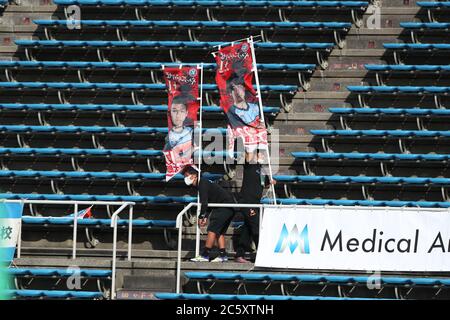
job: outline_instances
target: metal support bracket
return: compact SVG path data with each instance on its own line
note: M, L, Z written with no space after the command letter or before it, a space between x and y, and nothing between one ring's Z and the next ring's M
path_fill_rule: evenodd
M354 9L351 10L351 15L353 23L354 23L357 28L361 28L363 25L363 23L362 16L356 12L358 11Z
M140 196L140 195L135 189L133 182L129 181L127 181L127 190L129 194L129 195L134 196Z
M170 49L169 52L170 58L172 62L176 63L180 63L182 61L178 59L175 51L173 50L175 49Z
M111 114L113 122L116 127L124 127L123 123L120 120L120 115L115 112L112 112Z
M283 184L284 193L287 199L288 198L292 199L296 198L294 194L292 193L292 189L290 184L286 183Z
M131 91L131 95L132 101L134 105L143 105L143 103L138 94L139 93L135 91Z
M122 28L116 28L116 34L118 41L127 41L127 37L125 36Z
M93 230L87 227L85 228L85 232L86 238L88 243L87 243L90 247L91 248L95 248L100 242L93 234Z
M358 94L358 103L361 108L367 108L369 107L367 103L366 102L365 96L361 94Z
M322 137L321 140L322 147L324 151L325 152L329 152L327 153L334 152L331 148L330 149L329 143L327 139Z
M58 184L55 180L51 179L50 181L52 192L55 194L64 194L60 188Z
M399 52L395 50L394 49L393 56L395 64L399 65L403 65L404 63L402 58L401 57Z
M146 159L147 167L150 173L159 173L159 169L158 171L155 164L155 160L152 158L148 158Z
M446 187L442 186L441 189L441 193L442 197L445 202L450 202L450 198L449 196L448 189Z
M292 102L290 103L288 103L286 98L284 94L282 93L280 93L279 96L280 103L283 110L288 113L292 110Z
M388 177L392 176L391 171L388 167L388 164L382 161L380 163L380 169L383 176Z
M321 68L321 69L325 70L328 66L328 61L324 58L322 53L320 51L316 51L316 59L318 63L318 64Z
M136 7L134 11L135 11L135 15L137 20L141 20L139 21L145 20L145 19L140 8L138 7Z
M69 103L66 97L66 96L65 92L64 92L60 90L58 90L57 93L58 99L61 104L67 104Z
M341 115L340 117L339 115L340 124L342 129L345 130L351 130L350 126L348 124L347 119L346 117Z
M364 185L362 185L361 188L362 194L364 199L367 200L372 200L374 199L369 190L369 187Z
M37 114L39 123L42 126L49 126L50 124L46 121L45 114L39 111Z
M382 76L379 72L376 72L375 75L376 81L378 86L384 86L385 84L385 82Z
M334 40L339 49L343 49L345 47L346 43L345 39L343 39L341 34L338 30L334 30L333 32Z
M97 136L93 134L91 136L91 140L94 148L97 149L104 149L104 147L99 141L98 136Z
M105 59L104 51L100 49L96 49L97 55L99 62L109 62L109 61L106 57Z
M438 109L445 109L445 108L442 103L441 98L439 95L434 95L434 99L435 107Z
M20 148L29 148L29 146L24 140L23 136L19 134L17 134L16 137L17 142Z
M80 172L84 171L79 164L78 158L74 157L71 157L71 164L74 171Z
M313 176L315 175L313 171L311 170L310 166L310 162L309 162L305 160L303 160L302 163L305 174L309 176Z
M407 146L406 145L405 141L402 139L398 139L398 142L401 153L405 154L409 154L410 152Z
M212 9L213 8L207 8L206 11L207 17L209 21L218 21L215 18L214 13Z
M188 36L190 40L191 41L195 42L198 41L194 30L190 28L188 28Z
M87 83L88 81L85 75L85 72L82 70L78 69L77 72L77 74L79 82L83 83Z
M55 40L55 39L52 34L51 30L47 27L44 28L45 39L48 40Z
M278 15L281 22L287 22L289 21L286 17L285 11L282 9L278 9Z
M36 59L31 51L31 48L25 48L25 55L28 61L36 61Z
M4 71L6 79L9 82L17 82L17 81L14 76L12 72L13 71L8 68L5 68Z
M420 42L417 37L417 35L412 29L410 32L410 35L412 43L417 44L421 43Z
M306 80L304 73L300 72L298 72L298 78L300 86L306 91L308 91L309 90L311 86L310 81Z

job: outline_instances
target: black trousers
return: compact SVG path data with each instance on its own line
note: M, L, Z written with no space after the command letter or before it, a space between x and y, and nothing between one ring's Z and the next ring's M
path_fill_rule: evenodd
M236 257L244 257L246 251L251 251L251 246L252 240L258 247L259 237L260 213L258 208L242 208L241 211L244 220L244 224L241 228L240 236L237 244L236 253ZM262 196L263 188L261 184L261 166L258 164L250 164L246 163L244 166L243 184L239 196L239 202L243 204L259 204Z

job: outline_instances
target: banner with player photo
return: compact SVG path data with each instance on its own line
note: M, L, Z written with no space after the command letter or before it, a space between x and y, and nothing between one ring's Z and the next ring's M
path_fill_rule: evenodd
M168 181L175 175L181 171L187 165L193 166L194 162L193 155L196 147L194 140L194 130L197 124L197 114L200 106L199 95L199 67L183 66L175 68L163 68L164 76L168 93L168 133L163 150L166 162L166 181Z
M251 152L257 149L268 149L267 130L261 116L262 108L258 102L257 93L253 87L253 68L252 47L248 41L244 41L239 43L224 47L214 54L217 64L216 81L220 95L220 105L228 119L227 136L228 134L228 151L233 153L234 147L234 143L236 139L242 139L246 151Z

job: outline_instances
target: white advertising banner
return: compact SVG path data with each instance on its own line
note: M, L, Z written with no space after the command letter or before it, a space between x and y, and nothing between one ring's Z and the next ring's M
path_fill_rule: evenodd
M450 271L450 213L447 209L359 207L317 206L300 206L298 207L279 207L265 208L261 229L258 251L255 266L260 267L303 269L365 270L376 271Z

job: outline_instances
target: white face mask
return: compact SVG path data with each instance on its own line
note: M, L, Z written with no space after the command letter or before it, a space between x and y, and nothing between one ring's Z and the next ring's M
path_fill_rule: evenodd
M193 181L190 176L186 176L184 179L185 184L189 186L193 184Z

